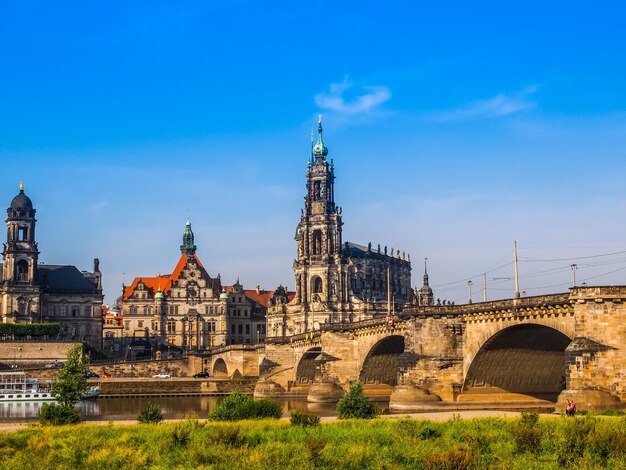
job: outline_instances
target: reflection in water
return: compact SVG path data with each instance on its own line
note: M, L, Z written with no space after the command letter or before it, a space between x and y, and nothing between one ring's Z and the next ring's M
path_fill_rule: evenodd
M136 420L143 405L147 402L151 402L160 406L165 419L183 418L187 415L195 415L201 418L206 418L208 413L225 397L204 396L206 397L186 397L122 398L90 400L79 402L78 407L84 419L88 421L131 420ZM0 404L0 422L37 421L42 402L5 402ZM305 399L296 399L284 400L276 399L282 405L285 413L295 410L308 411L324 417L336 415L335 404L307 403ZM378 403L379 408L383 404Z

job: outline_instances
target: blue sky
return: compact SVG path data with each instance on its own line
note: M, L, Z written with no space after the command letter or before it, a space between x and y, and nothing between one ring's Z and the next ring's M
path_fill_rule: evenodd
M592 284L626 284L625 162L626 152L626 39L623 26L626 9L620 2L525 2L516 6L500 2L325 2L231 2L0 2L0 196L7 206L22 179L38 211L38 238L42 262L74 264L86 270L94 257L100 257L108 304L134 276L170 272L177 260L185 219L191 217L199 254L209 272L232 284L238 275L245 286L273 289L280 283L293 287L294 234L302 203L310 132L320 111L324 115L325 139L336 167L336 200L344 208L344 240L392 246L412 254L414 285L421 286L422 261L426 256L436 297L462 302L467 299L467 279L474 278L474 298L482 297L482 273L488 271L488 298L511 297L513 285L510 278L513 240L519 241L521 286L529 295L566 290L571 280L570 264L578 264L577 281Z

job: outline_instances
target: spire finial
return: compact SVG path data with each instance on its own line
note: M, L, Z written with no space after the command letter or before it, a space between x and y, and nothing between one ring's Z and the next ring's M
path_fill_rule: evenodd
M425 274L427 274L427 259L429 258L425 257L424 259L425 261Z
M324 144L322 135L323 131L322 124L322 119L321 114L319 114L318 121L318 139L316 143L313 148L313 155L316 157L324 157L328 155L328 149Z
M25 182L20 182L19 187L20 191L24 191L25 186L24 183Z

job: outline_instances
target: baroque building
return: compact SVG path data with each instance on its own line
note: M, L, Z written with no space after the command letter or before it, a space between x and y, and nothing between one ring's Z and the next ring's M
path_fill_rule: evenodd
M189 220L185 227L180 259L171 274L148 277L135 277L130 286L123 286L121 305L123 321L122 335L124 347L135 347L135 352L131 356L147 354L147 350L194 351L232 344L248 344L262 342L266 334L265 316L267 303L274 294L260 289L246 290L238 281L232 286L222 286L220 275L211 277L196 254L197 247ZM120 349L118 335L112 330L105 332L105 349Z
M306 184L307 192L295 236L297 251L293 266L296 289L293 299L277 294L268 311L268 336L284 336L318 330L323 323L338 323L358 321L385 315L388 311L411 301L415 295L411 285L411 268L410 257L398 250L362 245L342 240L342 209L336 205L334 188L335 178L333 161L327 161L328 150L323 141L322 121L320 116L317 143L313 146L308 166Z
M13 199L7 211L7 237L3 247L2 266L0 273L0 318L3 323L32 323L55 322L60 324L59 339L82 341L99 350L102 345L102 282L98 259L94 260L93 272L80 271L73 265L45 265L38 262L39 253L35 235L36 222L35 215L36 211L31 200L24 192L24 185L20 183L20 192Z

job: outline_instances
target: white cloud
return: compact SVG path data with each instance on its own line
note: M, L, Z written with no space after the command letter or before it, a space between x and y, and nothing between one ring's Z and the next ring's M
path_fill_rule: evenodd
M95 216L101 216L105 207L106 207L108 203L104 200L100 200L100 201L94 203L88 206L87 209L90 212Z
M366 113L389 100L391 98L391 94L388 88L383 86L364 86L360 91L361 93L349 99L345 98L345 93L349 90L354 88L352 83L347 78L341 83L334 83L330 85L330 91L318 93L315 97L315 102L318 107L325 110L331 110L343 114L348 114L352 115Z
M534 108L537 103L531 99L538 89L538 86L532 85L518 92L510 94L499 94L494 97L487 99L474 101L463 107L453 110L434 113L434 120L449 121L477 118L491 118L507 116Z

